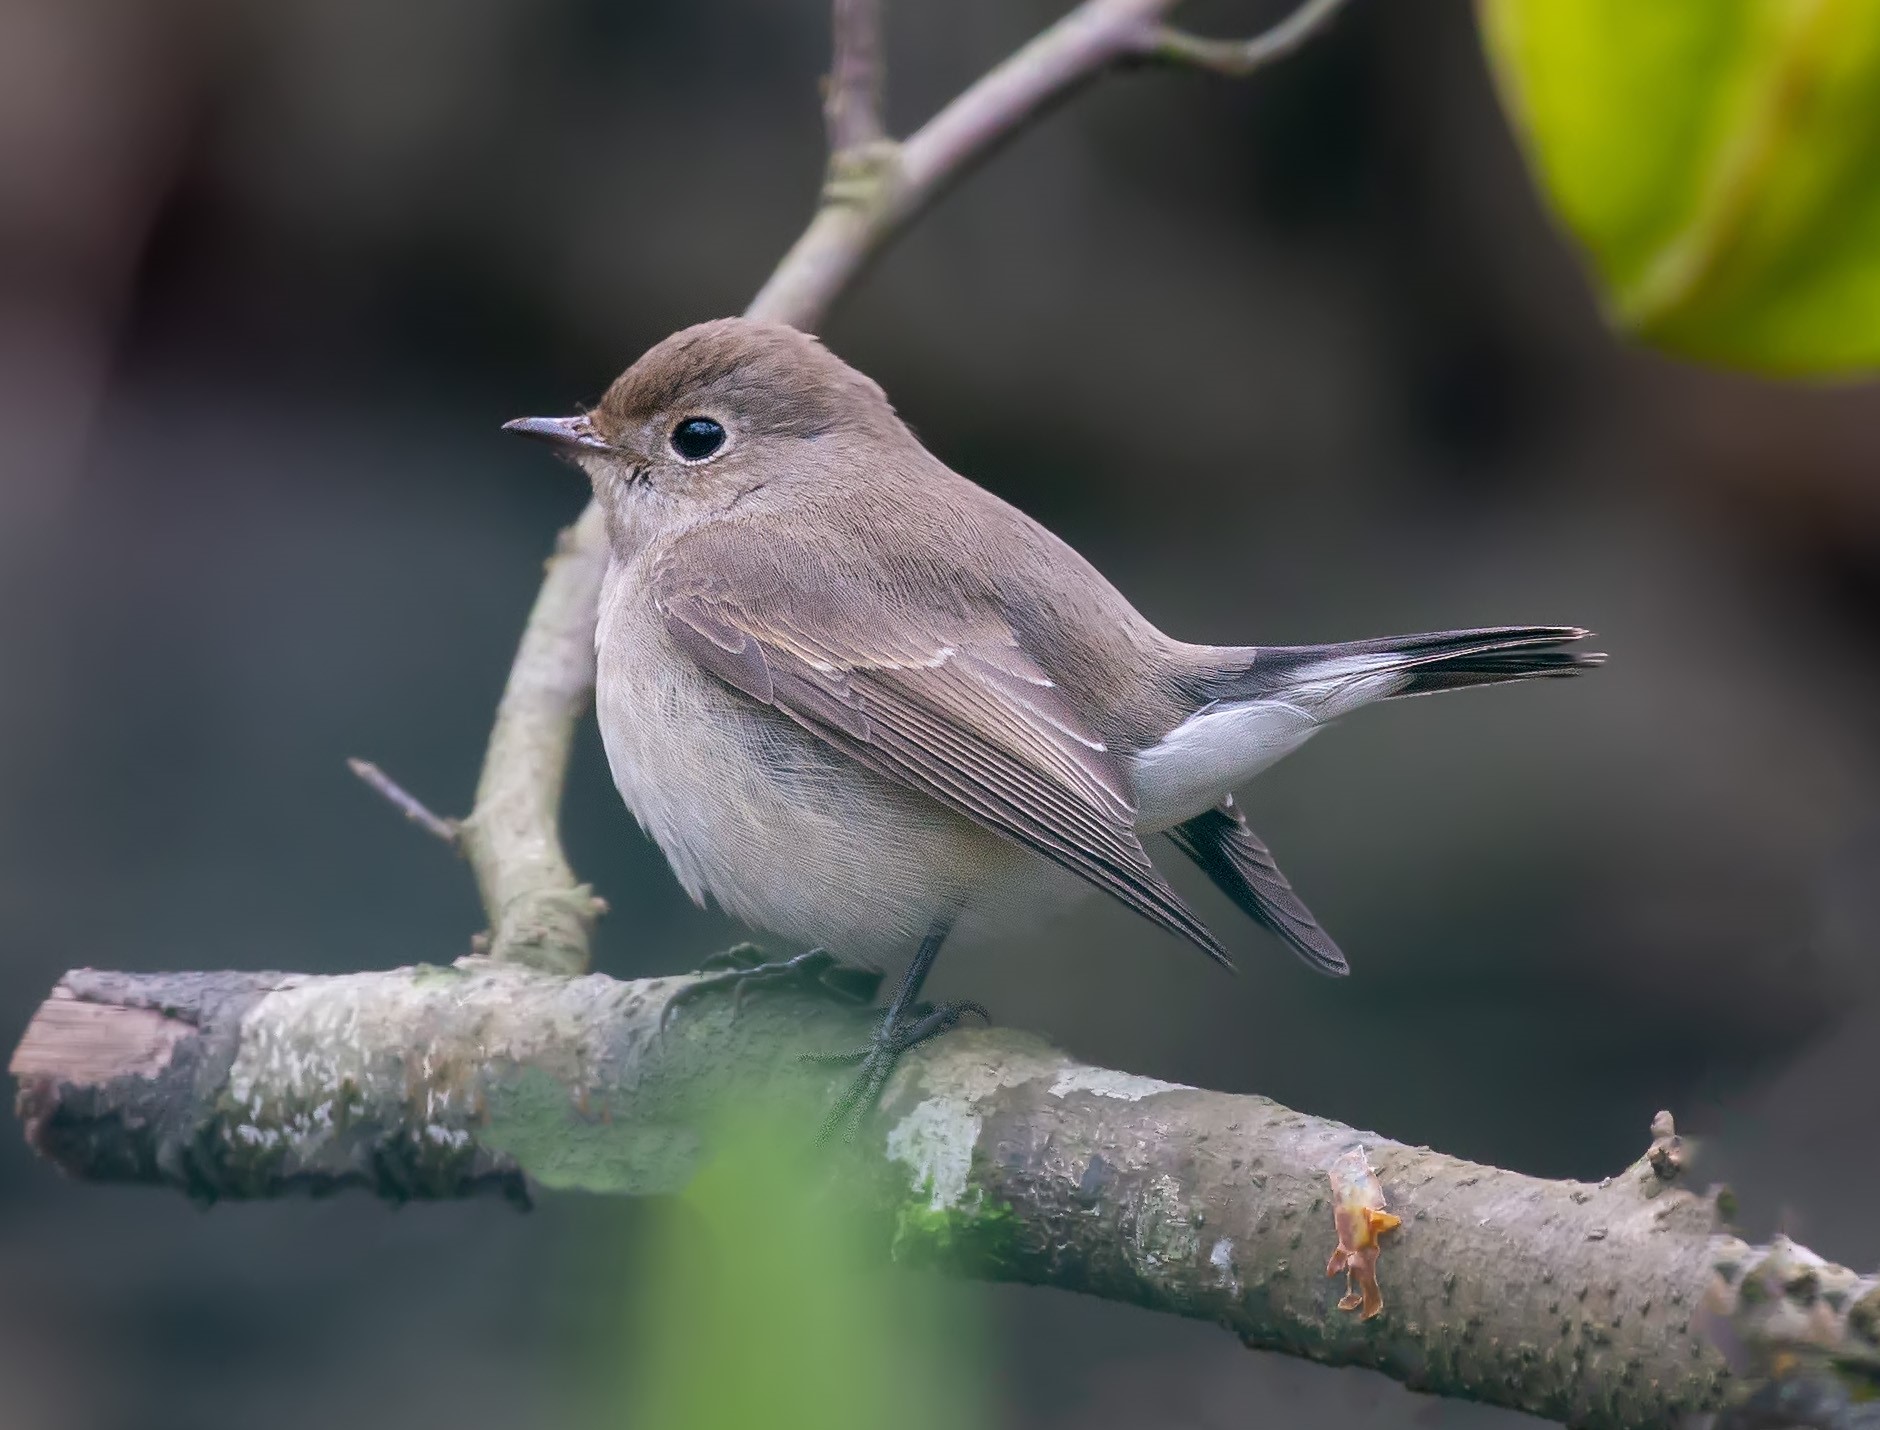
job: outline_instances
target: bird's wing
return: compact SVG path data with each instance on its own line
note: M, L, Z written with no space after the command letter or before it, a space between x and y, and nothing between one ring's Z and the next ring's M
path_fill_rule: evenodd
M1345 956L1294 891L1266 846L1250 828L1230 795L1212 809L1169 830L1169 836L1245 913L1286 942L1302 959L1318 971L1337 976L1348 974L1349 966Z
M815 553L741 532L706 529L681 538L655 563L652 598L676 644L714 677L781 712L856 762L1042 854L1231 967L1226 951L1153 866L1133 828L1135 810L1124 763L1091 734L997 613L977 610L926 617L903 601L891 608L881 586L834 573Z

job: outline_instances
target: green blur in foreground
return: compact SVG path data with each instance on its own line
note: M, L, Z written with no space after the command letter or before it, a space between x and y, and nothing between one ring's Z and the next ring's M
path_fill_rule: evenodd
M1682 356L1779 375L1846 375L1880 367L1880 0L1477 0L1482 32L1503 100L1546 199L1587 253L1611 321L1652 345Z
M973 1353L979 1290L883 1264L878 1228L859 1223L827 1186L842 1158L811 1145L806 1125L761 1127L746 1121L710 1139L716 1153L686 1191L651 1217L640 1283L630 1289L634 1314L622 1332L633 1339L631 1360L613 1394L609 1426L682 1430L881 1430L936 1430L987 1426L982 1361Z

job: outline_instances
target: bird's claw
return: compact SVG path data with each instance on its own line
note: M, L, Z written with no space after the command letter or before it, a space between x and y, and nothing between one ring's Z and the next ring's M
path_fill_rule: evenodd
M701 966L701 976L680 987L669 997L661 1015L660 1027L663 1034L678 1010L707 994L731 990L734 1018L748 989L761 984L795 984L803 989L849 1003L870 1002L880 981L880 974L843 965L825 949L815 948L785 960L764 961L756 945L742 944L710 956Z
M935 1005L919 1004L898 1021L884 1021L866 1046L834 1053L804 1053L800 1059L806 1063L828 1066L858 1065L857 1074L831 1108L818 1131L818 1143L827 1143L840 1133L843 1141L851 1143L878 1100L903 1053L956 1027L965 1016L976 1015L989 1024L992 1016L982 1004L967 999Z
M702 974L754 969L767 962L763 950L759 945L747 941L707 955L701 960L695 972Z

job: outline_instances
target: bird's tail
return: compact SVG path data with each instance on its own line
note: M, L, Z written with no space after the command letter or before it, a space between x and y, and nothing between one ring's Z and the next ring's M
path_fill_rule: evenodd
M1566 649L1590 633L1577 627L1511 626L1427 633L1317 645L1245 648L1236 661L1216 675L1207 694L1216 700L1282 699L1299 701L1325 716L1343 712L1336 707L1382 698L1400 698L1474 686L1579 674L1604 662L1604 654Z
M1487 627L1308 646L1211 648L1200 672L1186 683L1183 693L1194 702L1194 713L1135 758L1138 828L1167 829L1191 818L1300 745L1326 724L1371 702L1472 686L1577 674L1604 661L1603 655L1566 649L1588 634L1577 627Z
M1526 626L1427 633L1311 646L1215 648L1207 652L1205 673L1185 692L1196 701L1196 712L1135 759L1139 828L1165 831L1235 902L1322 972L1343 974L1348 967L1337 946L1318 924L1226 793L1299 746L1324 724L1367 703L1473 686L1578 674L1603 662L1604 655L1567 649L1589 633L1579 628Z

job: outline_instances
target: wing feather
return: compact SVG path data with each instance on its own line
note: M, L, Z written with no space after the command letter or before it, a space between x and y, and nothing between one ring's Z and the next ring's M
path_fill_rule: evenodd
M814 557L760 544L748 535L705 532L691 534L664 553L653 574L653 600L676 644L710 674L755 700L770 705L858 763L1040 853L1231 968L1225 949L1154 867L1133 828L1135 810L1124 765L1088 730L996 612L909 619L858 621Z

